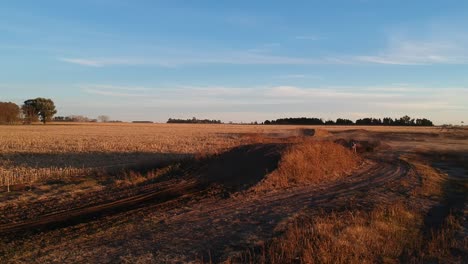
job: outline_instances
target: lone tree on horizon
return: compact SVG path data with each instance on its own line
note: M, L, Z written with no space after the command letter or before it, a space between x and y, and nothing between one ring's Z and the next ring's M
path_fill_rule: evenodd
M110 117L106 115L101 115L96 118L101 122L105 123L110 121Z
M44 98L37 98L35 99L29 99L25 101L22 107L23 113L25 117L25 122L30 123L36 121L40 119L43 124L46 124L46 122L51 121L53 116L57 113L54 102L50 99Z

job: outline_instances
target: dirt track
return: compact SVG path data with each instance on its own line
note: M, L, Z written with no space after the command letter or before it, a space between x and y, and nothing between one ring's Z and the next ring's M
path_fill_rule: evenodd
M106 203L88 207L74 208L55 213L42 215L33 219L0 225L0 233L17 235L22 231L46 231L77 224L109 216L113 219L118 218L120 213L131 214L154 210L169 211L171 215L153 227L153 232L157 234L158 252L171 260L185 256L189 261L194 255L210 253L212 259L221 259L225 257L225 252L241 251L253 246L256 241L266 241L282 229L290 217L305 208L338 208L346 205L359 194L374 192L381 196L388 195L388 190L380 187L386 186L407 175L411 166L395 157L383 157L366 161L356 173L345 180L330 184L313 187L299 187L284 191L261 194L245 193L228 198L203 198L203 194L207 192L209 185L196 183L195 181L177 184L163 189L150 189L140 194ZM184 206L186 200L195 200L202 199L199 203Z
M34 219L18 222L14 222L0 225L0 233L10 233L28 230L32 230L53 229L57 227L71 225L80 223L92 218L98 218L110 214L114 214L120 211L127 211L144 206L148 204L157 204L176 199L182 196L188 196L198 192L194 182L190 182L168 187L162 190L156 189L150 189L136 195L114 201L93 206L74 208L59 212L42 215Z
M370 209L377 200L379 204L393 202L404 197L416 187L419 180L411 165L401 159L401 155L411 151L405 141L398 141L372 153L364 154L367 159L353 175L329 184L299 187L263 193L252 192L248 189L276 167L279 158L277 154L283 147L276 144L247 146L238 148L187 170L184 181L160 183L143 187L125 197L97 204L72 208L64 208L58 212L42 214L26 219L0 225L0 233L13 235L7 244L15 241L24 230L27 244L36 241L49 241L48 249L36 252L38 262L56 261L53 254L59 254L63 261L114 262L124 255L126 244L141 252L149 252L161 262L183 262L201 258L219 261L233 254L243 252L248 248L259 246L259 241L266 241L281 233L297 214L305 209L312 214L332 210L341 210L350 206ZM353 139L363 134L359 132L350 132ZM64 252L60 249L73 247L75 252ZM115 245L104 247L106 258L102 259L102 245ZM229 171L225 179L217 177L225 171ZM30 237L31 229L41 232ZM86 252L84 260L79 252ZM423 140L417 146L425 146ZM238 183L232 179L242 179Z

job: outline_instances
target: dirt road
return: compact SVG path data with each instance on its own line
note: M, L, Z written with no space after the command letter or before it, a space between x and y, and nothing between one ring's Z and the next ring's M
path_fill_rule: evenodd
M410 164L401 159L403 155L427 150L421 147L432 147L432 137L426 143L424 137L417 144L411 147L412 138L401 140L388 140L389 146L364 155L366 159L352 175L332 183L298 187L262 193L254 192L249 189L278 166L279 152L285 146L276 144L265 144L240 147L186 170L183 182L162 182L127 192L131 195L96 204L65 208L53 213L37 214L31 217L0 224L0 232L5 237L14 234L3 242L4 249L14 245L15 250L26 250L23 254L13 260L29 262L28 256L35 256L35 262L94 262L109 263L122 261L128 255L134 260L135 255L155 259L159 262L185 262L203 258L218 261L232 255L260 245L260 241L267 241L282 232L295 216L305 210L312 215L325 211L341 210L349 207L371 209L375 204L390 203L405 197L418 185L420 180ZM368 139L369 135L359 131L338 134L337 136ZM434 147L442 149L447 145L440 144ZM63 252L66 247L74 250ZM38 242L45 246L38 247ZM21 237L22 232L28 235ZM225 170L231 172L224 175ZM36 234L30 230L38 230ZM9 254L15 256L17 252Z
M93 221L91 225L99 223L100 228L105 228L112 220L124 215L145 215L149 212L164 215L164 219L151 226L152 232L151 239L145 232L138 234L133 233L123 237L146 237L157 243L158 254L168 260L173 259L187 261L201 255L216 260L222 259L236 251L240 252L255 245L258 241L265 241L278 234L295 214L306 208L335 209L346 206L357 196L373 192L383 197L388 196L391 189L385 188L408 174L411 166L395 157L380 157L365 162L355 174L342 181L313 187L301 187L288 190L261 194L245 192L235 194L229 198L213 197L204 197L210 185L202 185L194 181L181 183L162 189L158 188L150 189L137 195L89 207L73 208L55 213L42 215L33 219L0 225L0 232L5 235L12 234L17 238L21 232L49 232L53 235L64 235L59 228L81 224L79 228L86 228L86 222ZM86 243L85 248L93 247L93 243ZM186 203L197 199L199 203Z

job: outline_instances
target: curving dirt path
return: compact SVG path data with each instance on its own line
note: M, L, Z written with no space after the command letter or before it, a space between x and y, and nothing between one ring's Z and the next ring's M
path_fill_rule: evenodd
M132 210L151 205L156 205L184 197L196 198L212 191L212 187L222 185L224 189L231 191L239 191L249 187L262 179L265 173L275 169L280 158L280 152L287 144L257 144L238 147L217 157L193 163L178 179L171 179L132 188L115 190L111 189L84 197L87 201L83 203L81 199L67 204L57 204L55 200L40 201L27 206L32 209L37 209L30 215L24 215L23 209L10 210L10 217L0 217L0 233L12 233L20 231L44 231L66 226L73 225L102 217ZM103 197L96 199L95 195Z
M411 166L402 160L396 160L367 162L360 171L346 180L338 183L316 187L303 187L275 193L260 195L241 196L223 200L217 200L197 205L191 210L168 219L153 229L157 234L158 253L174 257L182 255L187 256L193 256L200 252L209 253L212 259L217 260L225 258L227 254L231 254L236 250L241 251L253 246L259 241L266 241L279 232L286 226L288 220L303 209L339 209L339 205L344 206L357 195L361 193L374 192L383 197L387 194L390 198L392 189L382 188L407 176Z
M201 254L204 258L219 261L234 253L256 246L259 241L266 241L281 232L296 215L305 209L315 212L322 210L339 210L361 197L368 203L372 203L371 197L390 202L396 196L393 192L401 192L401 180L411 173L411 165L400 159L397 154L373 153L353 175L333 183L314 186L298 187L275 192L259 193L250 192L247 186L252 186L268 172L273 170L278 162L278 150L285 147L274 144L238 148L191 171L186 180L176 182L172 181L141 187L136 194L132 191L130 196L97 204L62 209L56 212L43 214L18 221L0 224L0 235L10 236L13 242L25 234L25 239L33 241L39 237L54 241L49 252L40 251L37 262L49 262L48 256L54 256L54 250L66 248L72 244L76 251L88 252L89 258L86 262L102 262L101 253L95 250L105 243L117 245L118 250L125 250L125 245L136 244L141 251L154 252L162 262L173 260L184 262L191 261ZM141 223L140 227L128 229L120 228L116 237L113 233L88 237L79 235L94 230L114 229L114 222L123 220L134 223ZM223 192L210 194L222 182L215 176L227 170L232 172L227 181L227 190L234 194L227 198ZM123 252L117 251L106 255L110 262L118 261ZM255 167L254 171L249 165L244 169L238 166L239 162L251 162ZM84 241L63 241L62 237L78 237ZM28 238L31 232L42 232L36 237ZM244 180L240 183L235 182L238 174ZM68 256L67 260L73 261L73 256ZM64 252L60 251L62 255L67 256Z
M198 185L194 181L186 183L180 183L161 190L160 188L145 189L139 194L121 199L92 206L79 207L52 213L44 214L32 219L18 222L13 222L0 225L0 234L5 233L17 233L18 231L33 230L39 231L48 230L80 223L94 218L98 218L106 215L115 214L119 212L132 210L150 204L157 204L176 199L182 196L193 195L201 191Z

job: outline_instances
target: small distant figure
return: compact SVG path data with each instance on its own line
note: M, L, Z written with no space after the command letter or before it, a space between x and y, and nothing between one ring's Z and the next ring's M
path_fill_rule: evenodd
M356 154L357 152L357 146L356 142L352 142L352 147L351 147L353 152Z

